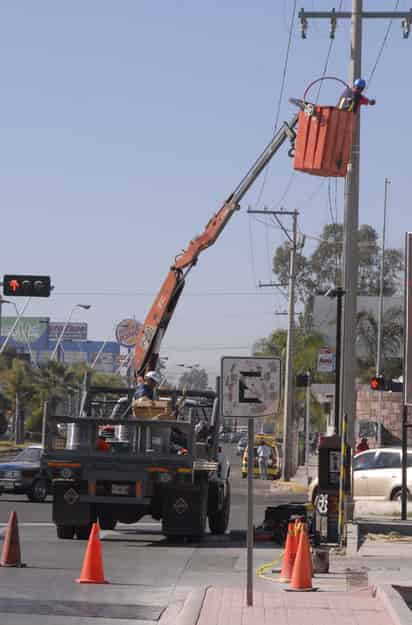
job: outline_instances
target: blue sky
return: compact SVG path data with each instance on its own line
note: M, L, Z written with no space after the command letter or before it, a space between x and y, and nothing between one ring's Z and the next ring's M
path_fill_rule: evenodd
M0 203L2 215L2 273L50 273L55 289L50 300L33 301L26 313L64 320L75 303L90 303L92 310L74 318L89 321L89 338L107 338L115 323L131 315L142 321L174 257L202 228L234 188L270 138L274 124L293 4L293 0L207 0L171 0L160 2L141 0L74 0L70 2L3 0L0 9ZM320 179L296 173L291 180L292 165L285 148L272 162L263 188L258 180L216 244L202 256L192 273L164 343L163 354L169 358L172 379L176 363L198 363L215 376L222 355L248 355L253 342L286 322L273 312L285 310L285 298L257 287L256 282L270 279L270 255L283 240L280 230L264 225L247 215L247 207L275 207L290 187L282 203L286 210L299 209L299 229L315 237L330 220L326 185ZM377 106L362 111L362 165L360 221L381 229L384 177L392 178L387 239L392 246L403 247L404 231L412 229L409 186L411 129L408 115L412 92L410 77L412 40L402 40L400 24L395 22L367 94L377 99ZM307 39L302 41L296 17L280 120L287 119L295 112L287 98L301 96L308 84L321 75L329 43L327 21L310 22ZM327 74L348 78L349 22L339 23ZM370 20L364 24L364 76L368 79L387 26L386 20ZM341 88L334 82L324 86L321 98L328 104L336 102ZM330 10L333 3L314 0L300 0L297 8ZM388 9L388 3L364 0L365 10ZM343 186L339 181L338 215L342 220ZM408 1L400 0L399 10L408 10ZM307 238L306 254L315 245ZM344 0L343 9L350 9L350 0Z

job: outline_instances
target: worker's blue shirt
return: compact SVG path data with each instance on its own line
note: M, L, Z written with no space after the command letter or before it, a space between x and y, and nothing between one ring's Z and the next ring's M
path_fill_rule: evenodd
M134 399L138 399L144 397L146 397L152 400L154 395L153 390L150 386L144 383L139 383L136 388L135 394L134 395Z

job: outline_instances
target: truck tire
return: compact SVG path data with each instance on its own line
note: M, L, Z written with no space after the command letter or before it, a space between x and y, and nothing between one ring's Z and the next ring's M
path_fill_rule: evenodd
M98 516L99 516L99 524L101 529L104 530L114 530L117 523L117 519L114 517L112 513L108 512L100 512Z
M212 534L224 534L228 527L230 512L231 495L230 490L230 484L228 481L226 495L224 499L222 509L208 516L209 526L210 530Z
M75 532L78 540L88 540L91 529L91 525L86 525L82 526L76 526L75 528Z
M60 539L72 539L74 538L75 528L72 526L61 525L57 525L56 528L57 533L57 537Z

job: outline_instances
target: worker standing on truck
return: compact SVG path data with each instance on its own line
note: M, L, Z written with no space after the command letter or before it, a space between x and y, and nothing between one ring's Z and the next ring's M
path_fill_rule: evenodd
M272 454L271 449L263 439L261 443L258 447L257 450L258 461L260 474L260 479L268 479L268 471L267 473L268 465L268 461Z
M134 397L135 400L146 398L153 400L154 398L154 392L157 386L160 382L160 375L155 371L150 371L145 374L143 379L141 376L139 376Z
M366 87L366 83L364 79L360 78L354 81L353 87L346 87L341 96L337 107L338 109L356 113L358 110L360 105L375 105L376 101L374 99L370 99L361 94Z

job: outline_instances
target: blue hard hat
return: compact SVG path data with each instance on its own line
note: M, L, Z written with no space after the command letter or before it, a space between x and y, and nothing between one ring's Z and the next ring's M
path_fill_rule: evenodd
M356 79L354 82L354 86L358 88L363 89L365 88L366 84L365 80L360 78L361 79Z

